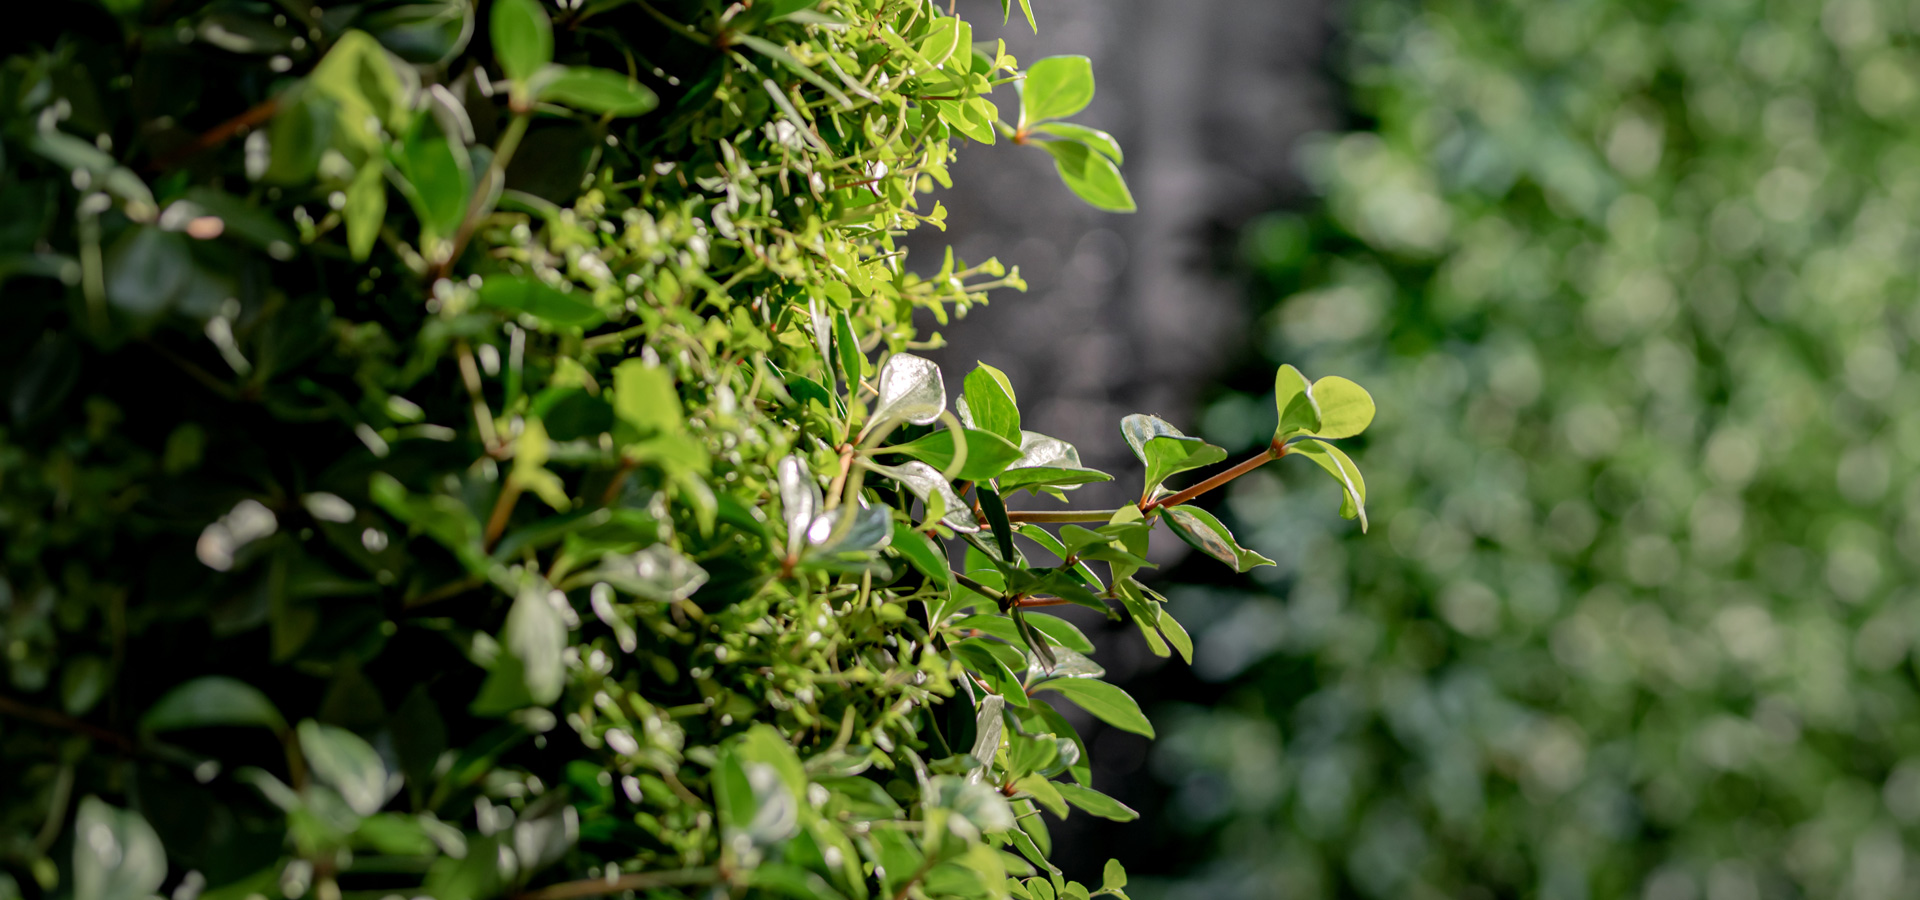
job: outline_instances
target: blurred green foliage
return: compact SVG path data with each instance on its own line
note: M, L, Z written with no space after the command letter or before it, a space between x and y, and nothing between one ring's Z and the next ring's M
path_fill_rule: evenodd
M1304 158L1326 201L1322 213L1264 221L1245 240L1273 303L1263 325L1266 357L1357 374L1383 410L1368 450L1376 527L1369 537L1316 515L1322 506L1266 472L1238 483L1224 511L1248 546L1279 561L1261 597L1228 587L1177 590L1175 609L1196 628L1198 673L1228 685L1218 708L1182 707L1154 752L1153 769L1170 786L1163 820L1214 856L1168 887L1167 896L1715 900L1912 897L1920 887L1920 696L1912 651L1920 628L1920 382L1910 371L1920 323L1914 222L1920 217L1920 14L1898 2L1363 0L1351 9L1349 78L1364 128L1314 144ZM1260 384L1214 404L1203 433L1230 448L1262 440Z

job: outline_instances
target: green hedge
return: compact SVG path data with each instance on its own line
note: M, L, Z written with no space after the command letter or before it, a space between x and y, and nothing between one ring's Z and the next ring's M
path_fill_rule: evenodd
M1712 898L1913 896L1920 803L1919 595L1912 588L1920 555L1920 388L1912 373L1920 180L1912 7L1881 2L1363 2L1351 9L1349 80L1362 130L1326 138L1306 155L1325 210L1265 221L1246 241L1272 303L1263 333L1268 356L1365 373L1384 410L1368 452L1378 500L1371 537L1329 531L1268 482L1239 489L1227 507L1249 544L1293 571L1269 583L1284 602L1219 589L1173 594L1228 700L1170 718L1155 763L1173 787L1163 816L1218 857L1171 896L1395 897ZM1255 437L1236 423L1261 402L1257 390L1214 405L1204 433L1229 447Z
M687 896L1088 898L1048 862L1047 814L1134 817L1092 786L1084 742L1039 691L1120 729L1153 733L1134 700L1104 681L1079 630L1035 608L1074 603L1133 617L1165 654L1186 636L1133 576L1158 522L1238 568L1252 563L1219 524L1159 482L1225 455L1150 415L1129 417L1122 430L1149 470L1139 503L1118 510L1008 513L1003 493L1054 495L1102 479L1064 442L1022 430L1011 384L984 365L967 376L954 410L912 317L946 318L1020 279L995 261L906 268L895 237L945 218L936 200L957 137L1046 151L1069 188L1100 209L1132 210L1112 137L1073 121L1095 90L1086 58L1017 62L933 5L886 0L422 1L319 6L304 0L106 0L60 5L61 27L0 64L0 397L0 648L0 894L103 900L428 896L566 898L645 891ZM1298 447L1361 493L1351 463L1321 440L1359 431L1373 413L1365 392L1339 378L1306 384L1287 421L1247 469ZM1125 869L1111 862L1093 893L1124 897ZM1057 552L1058 566L1028 562L1025 546Z

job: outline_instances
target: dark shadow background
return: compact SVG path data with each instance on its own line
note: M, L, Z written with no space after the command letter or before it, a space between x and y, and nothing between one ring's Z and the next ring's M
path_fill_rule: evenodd
M976 41L1002 40L1023 65L1051 55L1076 54L1092 58L1097 85L1096 99L1074 121L1111 132L1126 152L1123 170L1140 210L1117 216L1087 207L1061 184L1048 154L1008 143L965 146L951 174L955 188L933 195L949 209L949 232L916 231L910 244L917 269L936 266L946 245L970 265L991 256L1018 268L1030 287L1026 294L1005 291L947 328L923 321L922 334L941 330L950 345L930 355L956 380L981 360L1004 370L1018 393L1025 427L1073 442L1087 465L1116 474L1115 482L1085 487L1074 496L1074 507L1112 508L1138 494L1139 467L1118 435L1118 421L1131 412L1155 413L1197 434L1196 411L1221 382L1253 357L1246 283L1234 264L1240 228L1256 215L1301 206L1308 192L1295 167L1295 147L1305 134L1344 127L1338 88L1326 65L1333 33L1333 0L1036 0L1037 36L1017 8L1004 26L995 0L960 0L957 11L974 25ZM1183 854L1167 852L1173 833L1155 826L1158 788L1146 771L1148 741L1101 725L1069 707L1091 750L1097 788L1141 811L1144 820L1121 825L1079 814L1053 828L1057 861L1070 877L1098 885L1103 862L1116 857L1138 874L1170 871ZM1205 704L1221 687L1200 682L1181 661L1155 658L1130 623L1107 623L1078 609L1069 614L1099 645L1098 662L1150 712L1162 697ZM1156 580L1192 583L1219 577L1216 564L1182 566L1186 546L1163 536L1155 541ZM993 96L1008 121L1017 116L1017 94L1008 86ZM1052 500L1021 496L1014 507L1050 508Z

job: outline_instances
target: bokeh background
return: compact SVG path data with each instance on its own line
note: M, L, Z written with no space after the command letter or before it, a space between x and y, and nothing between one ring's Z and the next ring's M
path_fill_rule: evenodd
M1109 732L1095 736L1096 782L1145 813L1131 825L1067 824L1057 838L1083 872L1111 853L1128 862L1135 898L1481 898L1739 900L1920 897L1920 589L1920 381L1912 372L1920 191L1920 5L1900 0L1442 0L1066 1L1037 3L1041 35L1003 29L1020 57L1092 55L1101 92L1084 119L1119 136L1141 213L1127 219L1082 211L1049 180L1045 157L1015 147L970 151L946 202L961 253L1019 263L1034 284L949 329L949 367L983 359L1007 369L1039 425L1123 472L1114 423L1128 411L1166 414L1238 453L1260 445L1271 427L1270 372L1278 362L1353 377L1373 390L1381 416L1354 456L1370 478L1371 534L1337 518L1330 483L1283 460L1210 499L1246 544L1280 562L1241 577L1168 553L1158 581L1197 640L1195 665L1164 664L1114 630L1103 659L1146 704L1162 734L1152 745Z

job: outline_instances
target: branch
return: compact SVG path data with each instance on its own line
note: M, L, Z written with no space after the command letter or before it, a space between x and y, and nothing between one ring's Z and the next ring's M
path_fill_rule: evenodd
M1031 523L1050 524L1092 522L1106 523L1120 510L1114 509L1107 510L1021 511L1008 511L1009 521L1013 523Z
M162 171L170 169L200 153L218 146L248 128L265 123L278 112L279 97L272 97L203 133L190 143L168 153L150 164L149 171Z
M1286 446L1276 441L1265 450L1228 470L1177 493L1141 505L1142 512L1148 512L1158 507L1165 507L1183 504L1198 496L1221 486L1285 454Z
M55 711L28 705L0 694L0 714L8 715L57 729L72 732L113 746L125 752L135 751L134 741L120 734Z
M719 880L718 870L709 866L668 871L630 874L613 879L599 878L560 883L543 888L514 895L510 900L568 900L578 898L601 896L629 891L714 883Z

